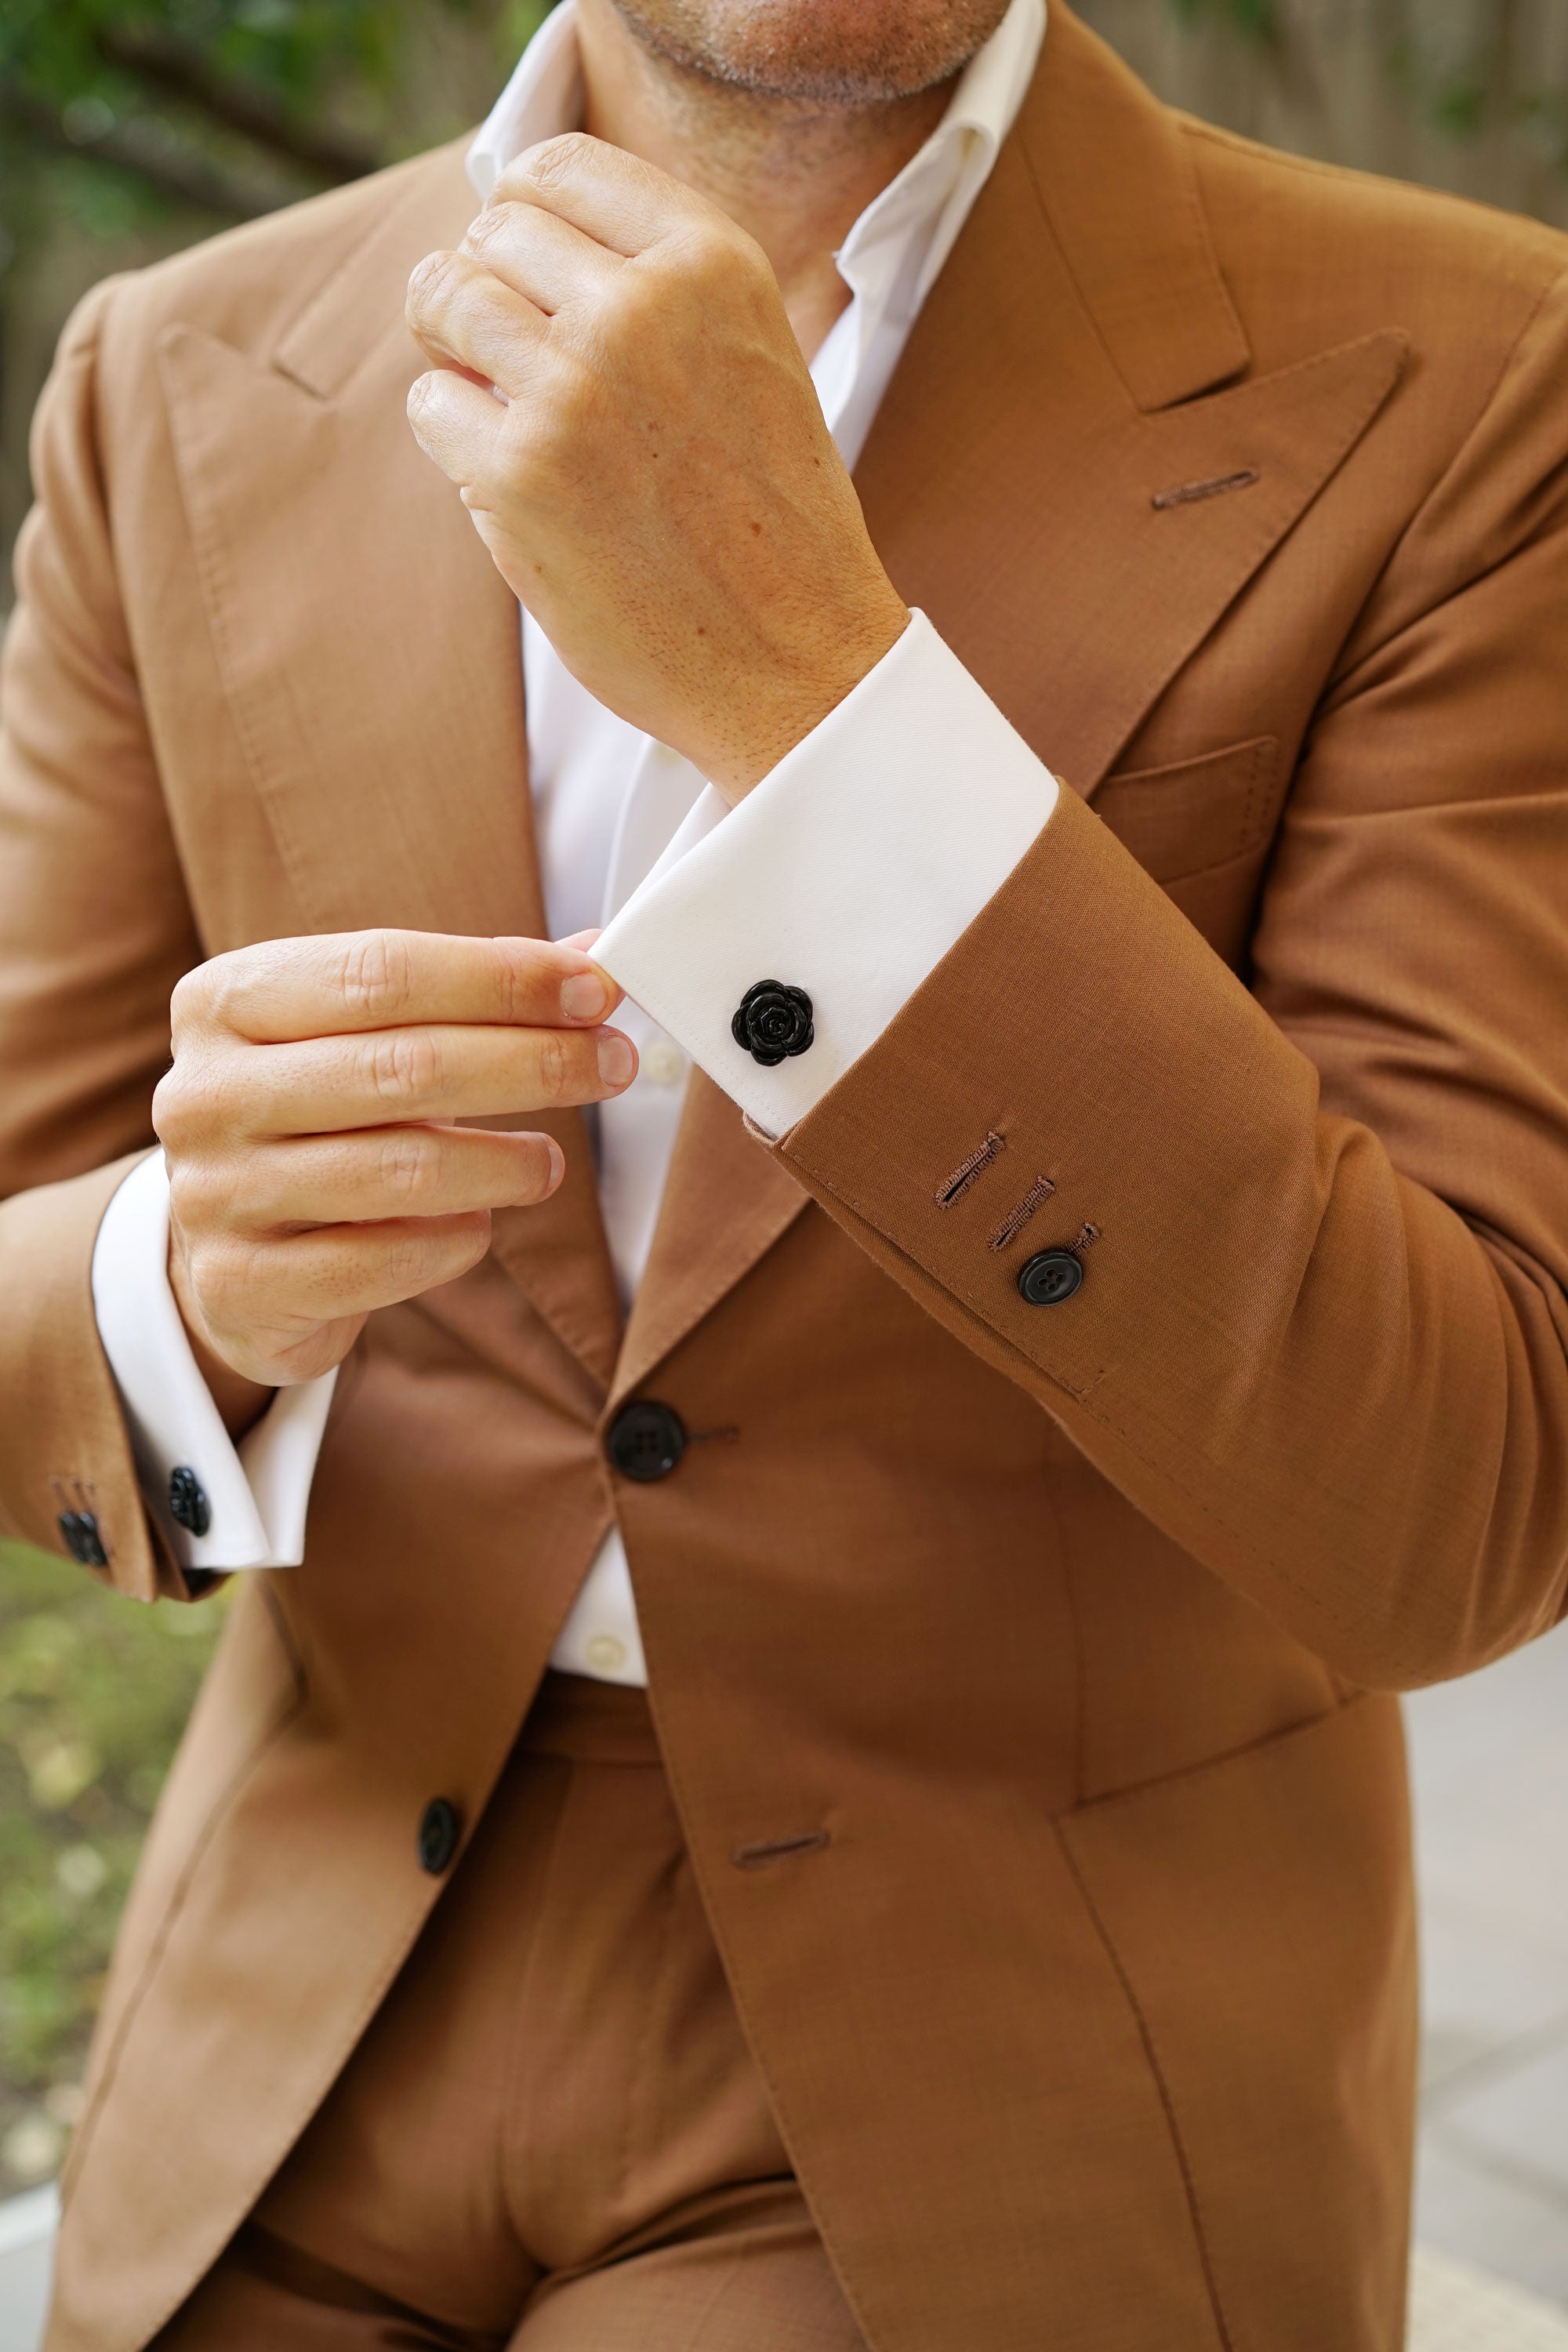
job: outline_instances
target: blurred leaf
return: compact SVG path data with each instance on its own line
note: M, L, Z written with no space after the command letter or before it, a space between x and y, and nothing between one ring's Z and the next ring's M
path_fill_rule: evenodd
M226 1594L187 1608L163 1601L147 1609L112 1595L68 1564L0 1544L0 2191L23 2188L53 2167L75 2110L75 2093L119 1916L149 1815L224 1617Z

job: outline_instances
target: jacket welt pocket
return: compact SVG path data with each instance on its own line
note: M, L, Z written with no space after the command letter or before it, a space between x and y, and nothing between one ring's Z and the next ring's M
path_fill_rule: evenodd
M1111 774L1093 796L1092 806L1153 878L1164 884L1262 848L1269 836L1278 808L1279 741L1274 737L1260 737L1169 766Z

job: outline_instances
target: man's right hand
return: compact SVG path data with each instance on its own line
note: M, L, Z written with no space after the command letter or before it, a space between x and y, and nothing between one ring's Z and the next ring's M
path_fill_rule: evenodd
M174 1065L154 1096L153 1124L165 1150L171 1193L170 1279L199 1362L232 1433L258 1417L271 1389L321 1375L346 1356L370 1312L458 1277L486 1255L492 1210L545 1200L564 1174L561 1148L542 1133L487 1131L458 1122L595 1102L623 1093L637 1068L631 1041L600 1024L619 996L577 940L561 944L377 930L270 942L219 956L184 978L172 999Z

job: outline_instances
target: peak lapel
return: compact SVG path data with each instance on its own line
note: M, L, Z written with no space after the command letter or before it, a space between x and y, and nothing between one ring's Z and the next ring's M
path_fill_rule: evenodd
M411 168L374 228L266 360L184 325L165 330L159 356L183 491L223 682L253 778L306 922L315 931L391 926L483 935L540 935L544 929L529 803L517 605L495 572L454 489L415 446L405 417L405 391L423 363L402 322L403 290L411 267L431 247L455 242L475 207L456 157L438 155ZM574 1114L527 1121L553 1130L566 1151L568 1178L549 1204L497 1216L493 1249L556 1335L605 1381L614 1362L621 1320L583 1122Z
M952 257L919 319L869 439L857 481L878 549L906 600L921 605L1041 758L1087 795L1163 690L1358 440L1400 375L1405 346L1398 332L1377 334L1267 377L1241 379L1248 348L1215 263L1182 131L1110 53L1056 1L1037 81ZM1199 499L1155 503L1183 485L1245 478L1245 486Z

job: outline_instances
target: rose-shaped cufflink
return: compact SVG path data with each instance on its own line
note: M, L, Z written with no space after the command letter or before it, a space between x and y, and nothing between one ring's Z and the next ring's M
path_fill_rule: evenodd
M813 1001L804 990L771 979L759 982L747 990L731 1021L731 1031L736 1042L763 1066L774 1066L787 1057L803 1054L814 1041Z

